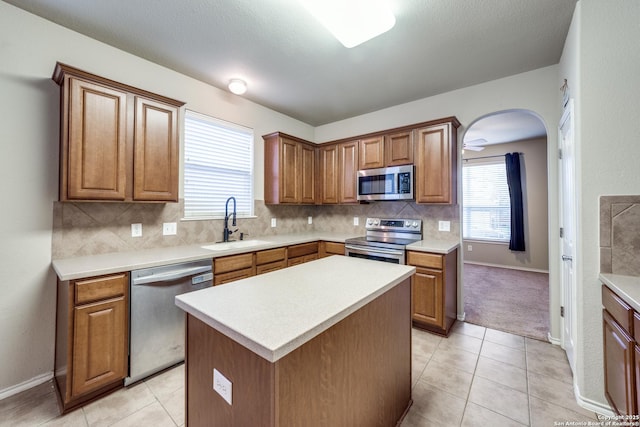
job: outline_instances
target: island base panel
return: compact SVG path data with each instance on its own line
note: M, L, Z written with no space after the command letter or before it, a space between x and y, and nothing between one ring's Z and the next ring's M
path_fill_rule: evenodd
M276 427L307 426L391 427L399 424L411 403L411 317L410 280L407 279L338 323L272 364L189 314L187 322L186 401L188 426L226 426L243 425ZM233 405L229 405L212 388L214 367L233 383Z

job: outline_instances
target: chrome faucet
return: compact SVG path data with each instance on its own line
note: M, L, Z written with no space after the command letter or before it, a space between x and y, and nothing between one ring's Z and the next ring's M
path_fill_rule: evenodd
M235 197L229 197L226 202L225 207L224 229L223 230L223 242L229 242L229 237L234 231L229 230L228 221L229 217L228 210L229 201L233 200L233 211L231 215L232 217L232 226L235 227L236 225L236 201Z

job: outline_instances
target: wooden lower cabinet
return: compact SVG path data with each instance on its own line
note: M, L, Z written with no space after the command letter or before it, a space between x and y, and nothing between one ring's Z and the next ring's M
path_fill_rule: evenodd
M345 255L345 245L344 243L325 241L320 241L318 249L318 257L322 258L333 255Z
M262 274L288 267L287 266L287 251L285 247L256 252L256 274Z
M416 272L411 278L412 292L412 318L414 326L447 336L457 317L457 249L445 255L413 251L407 252L407 264L416 266Z
M232 255L218 258L215 258L213 262L214 286L250 277L256 275L256 269L254 263L254 252L236 255Z
M129 300L129 277L128 272L110 275L58 283L56 337L55 378L64 412L122 386L128 370L128 322Z
M605 396L614 411L620 415L638 414L638 382L640 371L639 361L640 349L637 344L637 338L634 334L634 323L638 323L637 313L617 295L604 285L602 289L603 315L603 340L604 362Z
M288 260L287 265L291 266L307 262L318 259L318 254L319 242L311 242L297 245L289 246L287 250L287 254Z

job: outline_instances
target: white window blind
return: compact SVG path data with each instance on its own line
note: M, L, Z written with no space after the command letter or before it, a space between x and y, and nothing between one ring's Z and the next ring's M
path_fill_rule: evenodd
M509 191L506 176L506 167L503 159L498 163L464 163L463 168L463 239L471 239L501 241L510 241L510 224L511 220Z
M186 219L220 218L224 216L226 199L232 196L236 199L238 216L253 216L253 130L241 126L187 110L185 116L184 169L184 215ZM228 209L232 209L231 202Z

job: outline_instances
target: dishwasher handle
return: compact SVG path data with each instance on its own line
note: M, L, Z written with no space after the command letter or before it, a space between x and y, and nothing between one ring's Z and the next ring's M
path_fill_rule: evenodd
M211 272L212 270L211 266L198 266L196 267L190 267L181 269L171 270L167 272L156 274L152 273L148 275L133 278L131 282L132 285L139 285L157 282L168 282L187 277L201 273Z

